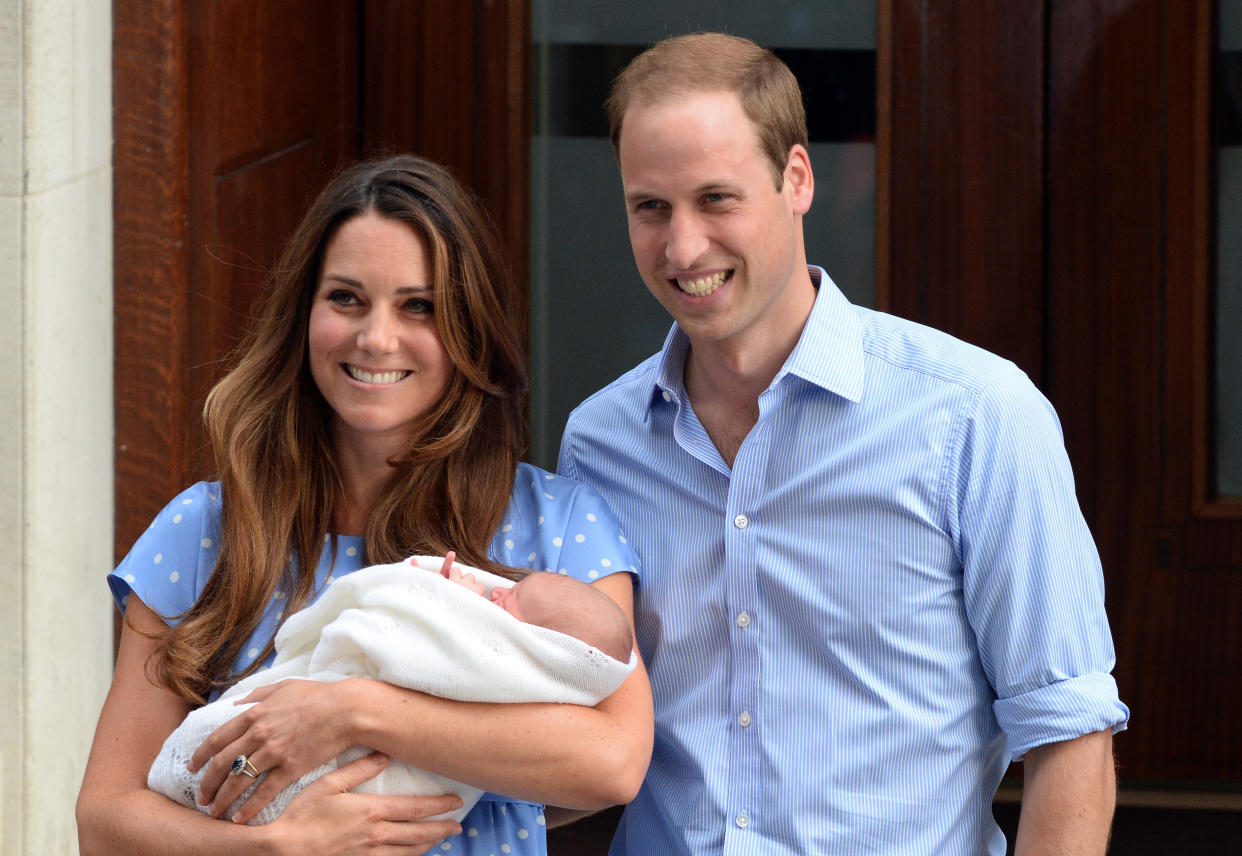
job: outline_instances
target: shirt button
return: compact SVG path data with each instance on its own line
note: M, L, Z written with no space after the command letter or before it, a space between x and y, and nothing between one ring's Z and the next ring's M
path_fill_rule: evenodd
M734 526L740 530L748 527L749 521L746 515L742 514L738 514L734 519Z
M751 624L751 618L747 612L740 612L736 618L736 622L739 627L745 629Z
M751 715L746 711L742 711L738 717L738 724L744 728L748 727L752 721Z
M735 818L735 824L740 828L745 829L749 823L749 818L746 812L741 812Z

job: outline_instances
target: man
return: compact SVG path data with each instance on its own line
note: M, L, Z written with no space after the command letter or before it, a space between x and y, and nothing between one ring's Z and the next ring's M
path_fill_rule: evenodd
M714 33L663 41L635 60L615 81L609 109L635 260L646 286L677 321L660 352L583 403L568 420L559 470L596 486L610 503L646 565L634 616L656 699L656 744L646 782L618 828L613 854L1004 854L1005 842L991 815L991 798L1010 759L1025 761L1018 854L1103 854L1116 796L1111 741L1129 718L1110 673L1114 660L1098 557L1079 510L1058 424L1050 405L1013 364L926 327L848 304L822 269L807 267L801 223L815 192L800 94L791 72L771 54L750 42Z

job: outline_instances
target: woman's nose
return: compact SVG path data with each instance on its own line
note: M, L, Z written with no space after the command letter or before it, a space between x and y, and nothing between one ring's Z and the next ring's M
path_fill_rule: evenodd
M377 309L368 313L358 334L356 344L359 350L372 354L381 354L388 353L396 349L396 328L395 321L384 311Z

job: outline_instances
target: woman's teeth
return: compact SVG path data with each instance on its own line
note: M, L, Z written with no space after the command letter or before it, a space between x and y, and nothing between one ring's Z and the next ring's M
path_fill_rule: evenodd
M728 276L728 272L722 271L710 276L692 280L677 279L676 281L680 289L684 292L694 296L705 296L712 293L722 285Z
M410 373L409 371L391 371L374 373L349 365L345 365L346 370L351 377L360 382L370 384L384 384L393 383L402 379Z

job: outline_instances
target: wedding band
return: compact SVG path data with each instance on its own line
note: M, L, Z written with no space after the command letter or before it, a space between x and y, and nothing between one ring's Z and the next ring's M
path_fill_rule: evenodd
M231 767L231 773L234 775L246 775L255 778L259 775L259 771L247 757L244 753L236 757L232 762Z

